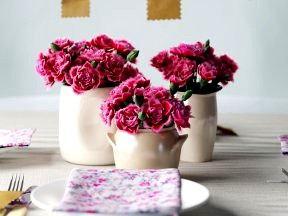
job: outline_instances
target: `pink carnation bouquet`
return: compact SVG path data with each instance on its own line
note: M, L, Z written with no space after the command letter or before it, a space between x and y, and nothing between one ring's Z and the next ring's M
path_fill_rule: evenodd
M85 41L75 42L66 38L58 39L52 42L47 54L40 53L37 61L36 68L37 73L43 78L47 88L50 88L56 81L72 87L75 93L80 94L88 90L100 87L107 87L116 86L123 81L140 73L134 65L139 52L132 44L125 40L114 40L105 35L98 35L90 41Z
M159 132L162 128L174 126L179 130L190 127L189 120L191 116L190 110L191 110L190 106L185 106L183 102L177 99L166 89L162 87L154 87L150 85L150 80L148 80L141 75L135 77L127 80L116 87L111 91L109 96L101 106L101 115L102 119L106 124L111 125L113 118L118 129L123 130L134 135L140 129L150 129L154 132Z
M175 47L170 48L170 50L161 51L151 59L151 65L159 70L163 75L165 79L170 81L170 90L173 95L178 91L185 92L182 99L187 100L193 94L209 94L220 90L224 86L228 84L229 82L234 80L234 75L238 68L238 67L234 60L226 54L217 57L214 53L214 48L210 46L209 40L205 43L197 42L194 44L185 44L183 43Z

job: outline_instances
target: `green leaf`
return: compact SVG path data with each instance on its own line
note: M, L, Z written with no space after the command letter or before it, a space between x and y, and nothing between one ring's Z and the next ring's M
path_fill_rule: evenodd
M139 50L132 50L127 56L127 61L131 62L138 57L139 53Z
M208 81L203 79L201 79L200 82L200 89L201 89L206 85L208 84Z
M97 63L94 61L92 61L91 64L93 68L96 68L97 67Z
M193 90L188 90L183 94L182 99L182 101L185 101L191 97L193 93Z
M52 51L56 52L61 50L59 46L57 44L53 43L51 43L50 46L52 50Z
M145 121L144 120L146 116L142 111L138 113L138 117L141 121Z
M141 106L143 102L142 98L140 96L134 95L132 98L135 104L139 106Z
M170 92L172 95L176 94L178 90L178 86L173 83L170 83Z
M205 43L205 52L209 51L210 47L210 40L208 39Z
M125 106L127 106L132 103L131 102L129 99L129 101L125 101L123 102Z

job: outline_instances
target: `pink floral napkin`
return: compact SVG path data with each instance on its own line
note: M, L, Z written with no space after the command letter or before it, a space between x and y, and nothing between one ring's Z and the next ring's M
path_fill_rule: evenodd
M280 135L278 138L280 142L281 146L281 151L283 155L288 155L288 135Z
M60 211L95 213L109 213L118 214L129 213L133 214L138 213L155 213L158 215L177 215L181 206L181 199L180 195L181 187L181 181L179 173L177 169L143 170L102 169L73 169L69 177L63 199L53 210Z
M21 147L28 146L30 145L32 136L35 131L35 129L27 128L29 129L24 129L6 130L0 130L0 148L3 148L17 146Z

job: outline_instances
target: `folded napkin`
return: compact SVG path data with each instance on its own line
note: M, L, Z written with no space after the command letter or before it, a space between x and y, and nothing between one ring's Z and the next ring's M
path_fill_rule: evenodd
M22 216L26 215L28 206L29 206L31 202L30 195L35 186L32 186L23 192L13 192L18 195L17 196L17 197L12 200L12 201L5 205L5 209L1 210L0 208L0 216L4 215L11 216Z
M30 145L32 136L35 131L35 129L27 128L29 129L24 129L6 130L0 130L0 148L10 147L17 146L19 147L28 146Z
M283 155L288 155L288 135L280 135L278 138L280 142L281 146L281 151Z
M73 169L69 177L63 199L53 210L60 211L95 213L155 213L161 215L177 215L180 209L181 205L180 191L181 187L181 181L179 173L177 169L143 170L102 169Z
M0 210L10 203L10 202L14 200L20 196L22 192L12 191L0 191Z

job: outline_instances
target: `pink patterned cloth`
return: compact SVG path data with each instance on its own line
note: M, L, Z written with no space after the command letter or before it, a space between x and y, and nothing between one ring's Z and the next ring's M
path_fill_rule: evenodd
M0 148L3 148L16 146L21 147L28 146L30 145L32 136L35 131L35 129L27 128L29 129L24 129L6 130L0 130Z
M181 189L181 181L178 169L141 170L104 169L73 169L69 177L63 199L54 209L57 211L80 212L91 213L136 214L151 213L159 215L178 215L181 205L181 199L180 195Z

